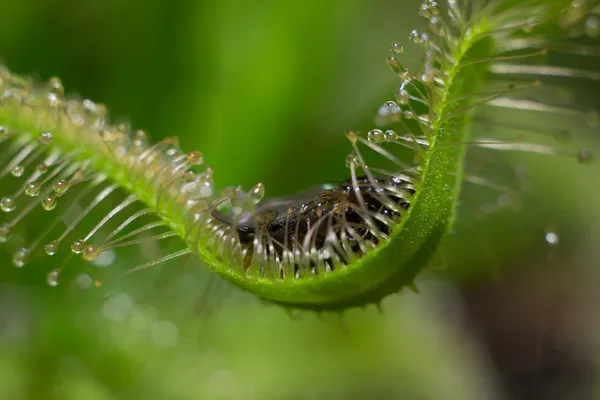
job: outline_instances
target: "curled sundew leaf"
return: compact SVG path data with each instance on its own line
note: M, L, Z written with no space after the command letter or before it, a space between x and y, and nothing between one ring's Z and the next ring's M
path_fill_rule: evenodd
M248 191L229 187L217 193L212 177L219 174L205 165L201 152L183 152L174 137L152 145L144 132L132 130L128 125L108 123L104 106L88 101L68 100L58 79L42 84L3 71L0 76L0 179L10 181L1 193L0 239L12 252L13 265L21 268L43 253L57 259L57 267L47 274L47 284L58 286L62 272L74 256L95 264L110 265L119 249L135 246L151 255L165 239L180 237L180 249L167 254L155 254L149 262L128 269L129 273L192 253L207 268L237 286L268 301L295 308L332 311L378 302L389 294L413 285L414 278L425 268L454 223L463 183L468 182L498 190L498 185L465 172L467 149L520 151L555 155L572 153L536 138L537 131L514 122L514 128L525 132L513 138L482 137L471 132L476 116L487 109L537 113L538 118L595 121L596 113L553 102L558 86L545 78L600 80L593 72L553 66L547 56L559 44L571 50L570 37L580 35L578 28L593 9L590 5L565 1L481 2L460 6L453 1L443 5L427 0L418 11L428 24L427 32L412 31L410 41L424 50L420 70L406 70L401 62L405 48L395 42L387 65L402 79L395 98L380 107L377 122L392 129L372 129L365 137L352 131L346 133L352 149L346 161L350 177L345 181L288 197L264 200L265 188L259 183ZM24 220L32 220L54 212L53 221L30 238L20 231ZM572 152L573 158L585 163L591 159L591 151L580 149ZM107 208L101 219L92 218L94 209Z

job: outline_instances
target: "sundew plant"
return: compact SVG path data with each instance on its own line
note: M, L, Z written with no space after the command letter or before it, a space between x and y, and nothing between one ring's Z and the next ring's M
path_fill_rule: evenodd
M407 41L392 42L387 63L398 83L387 101L371 105L376 114L369 128L347 126L338 145L348 154L338 162L345 166L345 177L338 179L324 171L318 187L277 196L263 182L247 188L219 183L219 169L210 167L210 154L182 147L176 131L159 141L130 123L108 117L110 106L68 95L59 77L43 81L2 69L0 75L0 242L6 276L52 298L94 303L98 312L120 321L134 314L134 301L121 291L123 282L144 297L158 289L144 283L144 275L164 273L174 279L190 270L203 271L202 282L194 282L195 274L185 278L203 308L218 295L205 280L218 280L219 285L294 313L300 309L327 315L370 306L381 311L381 302L397 292L401 299L419 291L417 280L441 266L451 274L458 246L473 242L473 253L484 252L487 259L469 270L469 275L497 269L505 249L516 244L507 239L498 245L483 232L491 228L498 234L519 238L532 232L531 224L504 225L496 218L507 213L528 213L550 198L561 204L569 174L588 174L594 167L594 142L599 116L593 101L600 74L595 62L600 53L596 41L600 27L596 2L558 0L506 1L425 1L413 8L423 23L411 32ZM528 164L534 171L547 163L560 166L563 172L534 192L526 174ZM547 244L556 245L562 240L554 225L562 219L542 217L533 222ZM166 346L180 333L170 321L155 321L152 338ZM470 238L460 232L484 214L498 227L474 227ZM232 372L226 372L222 383L205 383L200 393L226 388ZM128 384L109 379L117 393ZM239 399L253 385L239 383ZM393 393L414 393L406 386ZM214 398L231 398L225 391ZM302 155L294 155L302 166Z

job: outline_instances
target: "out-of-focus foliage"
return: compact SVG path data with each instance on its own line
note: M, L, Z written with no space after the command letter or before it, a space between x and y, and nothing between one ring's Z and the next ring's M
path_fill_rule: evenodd
M282 2L132 0L128 1L5 1L0 6L0 58L17 73L60 76L69 91L107 104L114 118L124 115L136 127L147 129L154 139L178 135L183 148L202 150L219 186L240 185L247 189L259 180L265 183L268 196L294 192L317 184L346 178L344 159L349 149L343 136L344 129L368 129L377 105L391 97L397 82L384 63L389 43L403 40L417 23L417 1L383 0L349 0ZM265 306L252 297L220 290L207 291L208 277L197 264L171 265L127 277L121 292L107 298L30 282L21 285L6 279L0 287L0 399L287 399L371 398L479 400L501 396L485 347L465 328L464 310L454 287L426 281L420 295L405 294L386 300L382 316L373 309L320 319L308 313L293 321L279 308ZM533 165L550 189L535 196L538 204L552 196L549 208L535 208L531 241L543 242L543 221L558 220L574 240L568 250L582 245L577 241L598 226L581 221L598 221L597 209L592 206L600 193L595 187L583 196L572 192L594 174L549 164L548 158ZM483 228L474 222L484 241L508 263L525 268L532 256L547 257L548 250L512 253L503 242L516 222L526 224L522 213L495 217ZM462 262L469 271L488 262L486 250ZM465 255L474 246L472 241L454 240L453 253ZM553 188L554 175L569 172L569 187ZM0 253L0 270L11 268L6 254Z

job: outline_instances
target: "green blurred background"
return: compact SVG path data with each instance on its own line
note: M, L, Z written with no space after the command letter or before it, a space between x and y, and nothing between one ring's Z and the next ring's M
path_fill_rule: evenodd
M171 263L153 271L135 274L109 297L34 284L18 284L5 277L0 287L0 399L426 399L585 398L595 392L598 325L594 318L597 255L591 247L598 224L597 170L573 165L572 160L533 158L533 197L520 212L506 211L482 218L473 217L450 239L445 271L428 275L419 282L420 294L405 292L384 301L382 315L373 308L348 312L341 316L302 314L292 317L214 280L194 262ZM344 160L349 148L343 134L346 129L369 129L378 105L392 97L398 81L384 64L391 42L403 42L418 24L416 0L346 0L283 2L130 0L126 1L25 0L18 2L4 0L0 9L0 57L12 71L41 77L60 76L69 92L107 104L114 119L123 116L136 127L146 129L154 139L178 135L183 148L202 150L219 186L242 185L246 190L259 181L265 183L268 197L291 193L322 183L346 178ZM550 248L543 241L548 227L560 231L561 245ZM489 268L491 257L503 272Z

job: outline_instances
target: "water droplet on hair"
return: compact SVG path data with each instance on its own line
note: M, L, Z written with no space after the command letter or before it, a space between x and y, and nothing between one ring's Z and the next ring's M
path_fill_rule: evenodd
M57 270L51 270L47 275L47 284L52 287L56 287L57 286L59 282L59 278L60 272Z
M53 210L56 207L57 203L57 199L55 195L48 195L42 199L41 204L44 210L49 211Z
M5 212L11 212L16 208L16 204L13 198L9 197L3 197L0 201L0 209Z
M28 254L28 250L25 248L21 248L19 249L13 253L12 261L15 266L19 268L23 267L25 264L27 260Z

